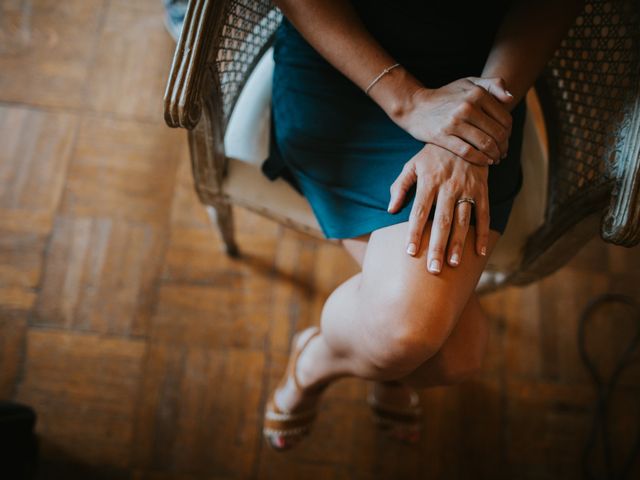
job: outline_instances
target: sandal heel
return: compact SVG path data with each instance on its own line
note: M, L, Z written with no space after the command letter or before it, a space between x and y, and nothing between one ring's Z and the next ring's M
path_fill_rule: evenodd
M293 341L292 355L290 359L284 376L270 397L265 408L263 428L263 435L270 447L277 451L283 451L288 450L296 445L311 432L311 427L317 416L317 406L300 412L282 410L275 403L275 393L285 386L288 378L293 378L294 384L298 390L302 390L296 375L296 367L298 358L311 339L320 334L320 328L312 327L314 331L303 343L300 347L296 347L299 336L307 330L297 333ZM318 396L329 383L316 386L312 391Z

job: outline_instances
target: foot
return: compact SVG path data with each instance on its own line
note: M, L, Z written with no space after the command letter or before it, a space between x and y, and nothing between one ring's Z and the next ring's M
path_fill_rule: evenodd
M305 382L306 376L302 375L300 371L300 364L304 362L303 358L312 344L320 339L320 335L310 340L299 356L295 366L295 374L298 379L300 389L296 387L295 380L291 374L287 379L283 387L277 389L274 394L274 401L277 407L283 411L292 412L298 412L308 410L317 404L320 394L325 389L318 386L310 386ZM303 345L314 332L314 328L307 328L299 333L294 339L291 350L291 355Z
M371 388L368 401L373 411L377 425L390 437L405 443L416 443L420 440L421 418L421 411L418 393L412 388L400 382L394 381L387 382L375 382Z
M288 450L297 444L308 434L316 416L316 404L320 395L329 383L328 381L321 384L310 385L301 380L298 365L298 361L309 345L319 334L319 328L312 327L295 334L291 349L291 353L285 374L277 386L266 406L263 433L270 446L278 451Z

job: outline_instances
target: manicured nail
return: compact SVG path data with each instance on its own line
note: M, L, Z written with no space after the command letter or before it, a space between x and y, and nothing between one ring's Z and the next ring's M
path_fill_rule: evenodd
M513 95L507 90L505 90L505 92L509 97L513 97Z
M392 201L391 199L387 208L387 211L390 212L391 212L393 202L393 198Z
M450 260L453 265L458 265L459 261L459 255L456 251L456 253L453 253L450 259Z
M433 259L430 264L430 270L433 272L440 272L440 261L437 259Z
M486 256L486 248L484 245L481 249L481 254L482 256Z
M407 253L411 255L414 255L416 252L416 246L414 243L410 243L407 249Z

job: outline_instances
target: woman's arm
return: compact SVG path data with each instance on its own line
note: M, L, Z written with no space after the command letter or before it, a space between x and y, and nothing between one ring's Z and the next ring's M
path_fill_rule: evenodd
M482 255L482 249L488 244L489 224L488 191L479 187L480 182L475 177L479 170L488 170L469 164L460 165L452 160L453 156L436 145L427 144L420 153L410 160L393 184L389 211L393 212L401 206L407 191L416 183L417 188L413 206L410 214L407 244L420 245L427 217L419 212L430 212L433 200L437 197L435 218L433 224L437 226L431 234L427 257L429 265L433 259L443 265L445 250L449 259L449 265L454 266L460 264L453 255L461 255L467 235L471 210L466 203L456 208L453 201L463 196L469 196L476 199L475 215L476 219L476 252ZM521 0L514 4L503 20L483 70L482 76L502 78L513 96L504 106L510 110L522 99L558 47L562 39L582 8L583 0ZM434 178L442 167L450 164L451 172L447 172L438 182L437 188L424 180ZM439 156L439 162L432 162L431 159ZM465 170L457 173L454 168Z
M511 125L511 117L503 105L486 90L491 80L470 78L460 80L438 89L427 89L408 71L400 65L382 77L370 91L369 95L387 114L395 122L418 140L435 143L470 162L483 166L498 160L505 154ZM348 0L274 0L277 5L305 39L332 65L364 91L372 80L385 68L396 63L395 59L387 52L368 31ZM500 101L510 98L494 83L494 93Z
M505 107L510 110L523 98L550 59L583 7L584 0L521 0L516 2L504 18L482 72L482 77L501 77L514 97Z
M274 2L305 39L330 63L364 91L371 81L385 68L396 62L371 35L365 27L353 6L346 0L274 0ZM422 84L404 68L397 68L385 75L386 88L372 89L371 97L391 116L399 115L407 108L411 96L417 89L422 88ZM377 86L383 85L381 80Z

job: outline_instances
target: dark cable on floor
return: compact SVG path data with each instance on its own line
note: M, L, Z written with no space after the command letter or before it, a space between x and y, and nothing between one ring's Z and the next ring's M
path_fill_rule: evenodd
M628 478L635 461L640 453L640 420L638 423L635 440L624 461L620 471L616 472L613 464L611 440L608 423L611 397L622 372L632 363L634 353L640 344L640 304L630 296L621 294L605 293L591 300L580 315L578 329L578 347L580 355L595 384L597 395L592 427L584 448L582 458L582 465L585 478L592 480L624 480ZM586 352L585 331L587 322L595 310L606 303L620 303L628 305L635 310L635 319L637 323L637 330L619 360L608 381L604 380L602 375ZM596 475L592 463L596 442L599 437L601 438L604 460L604 476Z

